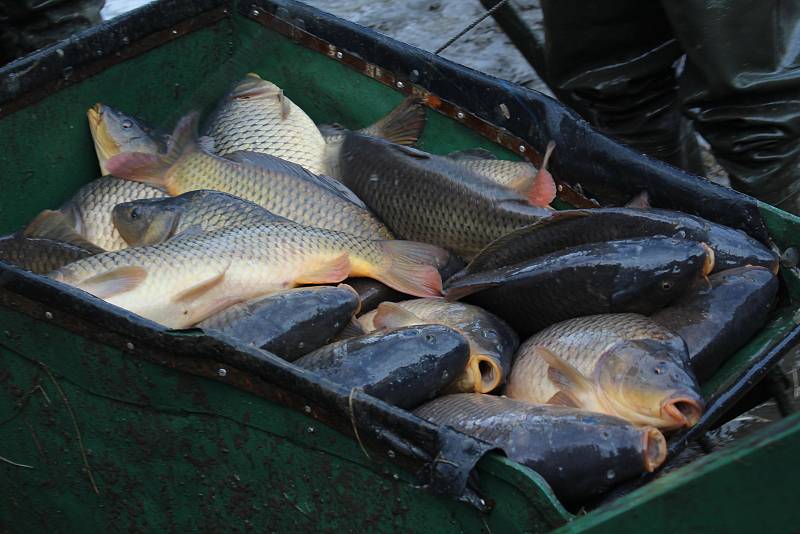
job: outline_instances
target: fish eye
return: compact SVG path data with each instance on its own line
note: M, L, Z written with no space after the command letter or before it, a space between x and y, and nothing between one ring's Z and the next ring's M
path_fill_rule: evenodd
M488 330L484 330L482 333L483 337L484 337L488 339L493 339L497 337L497 333L493 330L489 329Z
M134 220L138 219L140 216L139 208L137 207L136 207L132 209L130 213L130 218Z
M128 119L126 119L121 123L121 127L124 129L130 129L133 125L132 121Z
M672 282L668 281L669 280L665 280L661 282L661 288L663 291L667 291L667 292L672 290L673 286Z
M655 373L659 375L663 373L663 370L659 367L655 367L654 370Z

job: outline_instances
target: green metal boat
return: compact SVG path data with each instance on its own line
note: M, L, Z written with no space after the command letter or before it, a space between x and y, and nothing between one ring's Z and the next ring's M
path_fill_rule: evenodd
M604 532L649 531L791 532L800 527L800 510L792 488L800 473L794 454L800 447L800 415L791 415L731 445L589 509L567 511L537 473L488 450L487 445L448 429L436 428L396 408L313 377L270 355L192 330L173 331L40 277L0 263L0 532L220 531L503 532L583 531ZM289 0L246 2L167 0L155 3L0 68L0 233L14 232L43 208L55 207L98 173L85 111L99 100L167 129L189 110L208 111L232 82L251 70L281 86L316 122L361 127L383 115L408 94L420 95L430 109L421 147L436 154L481 146L504 158L526 158L537 164L546 142L555 137L564 148L553 167L563 205L593 205L580 191L649 192L654 206L685 210L744 230L782 252L800 245L800 219L635 153L592 130L575 115L547 97L470 70ZM781 300L768 325L703 386L709 409L697 427L670 438L670 452L673 457L691 440L732 415L798 341L800 279L796 266L783 266Z

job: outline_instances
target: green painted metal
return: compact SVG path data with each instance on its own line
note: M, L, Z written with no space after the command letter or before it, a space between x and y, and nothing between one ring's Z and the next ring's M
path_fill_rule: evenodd
M0 490L0 531L115 530L318 530L322 524L325 530L540 532L573 520L537 473L497 455L489 455L477 465L481 489L496 505L486 517L467 505L433 495L413 485L414 476L398 468L386 452L372 451L368 459L356 442L300 413L224 383L171 370L11 309L0 307ZM401 100L402 95L314 51L302 47L252 21L233 15L212 26L180 37L139 56L110 67L0 121L1 169L0 233L16 230L43 208L57 206L98 172L84 111L98 100L127 111L167 130L182 115L193 110L208 112L229 84L251 70L276 83L315 120L359 128L382 116ZM707 488L730 481L737 461L730 449L671 474L618 501L613 508L594 512L571 523L576 528L625 525L628 517L644 525L637 509L666 514L669 502L681 502L688 483ZM796 322L797 307L787 299L770 324L704 386L707 397L724 386ZM481 145L505 159L517 156L454 121L431 111L421 147L437 154ZM779 248L797 245L799 220L764 205L764 218ZM764 452L796 441L797 418L778 424L769 439L749 442L748 453L765 465ZM784 276L790 297L800 296L800 278L787 269ZM691 481L677 473L694 473Z
M580 518L556 531L560 533L575 532L608 533L620 534L629 532L668 533L682 532L769 533L797 532L800 525L800 509L797 497L797 452L800 448L800 414L796 414L777 422L719 452L704 457L683 468L670 473L604 508Z

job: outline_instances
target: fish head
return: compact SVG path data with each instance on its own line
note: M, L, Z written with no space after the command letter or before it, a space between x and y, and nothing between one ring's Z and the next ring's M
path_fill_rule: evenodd
M606 404L618 415L636 424L651 425L663 430L691 427L696 424L702 414L704 403L696 379L686 364L682 356L663 344L650 340L635 340L613 345L602 355L595 369L595 380Z
M125 241L131 246L137 246L152 245L164 242L175 234L182 212L181 206L169 198L164 199L141 199L116 205L112 211L112 219L115 226Z
M611 309L616 312L635 312L648 314L668 304L684 293L698 281L707 278L714 266L714 251L704 243L695 243L679 240L668 240L676 245L674 249L661 256L655 256L655 266L643 265L641 269L631 269L620 273L615 282L615 289L610 298Z
M96 151L102 168L105 174L105 162L112 157L122 152L140 152L152 154L156 154L160 151L158 144L151 136L148 128L135 119L109 106L97 103L87 111L87 116Z

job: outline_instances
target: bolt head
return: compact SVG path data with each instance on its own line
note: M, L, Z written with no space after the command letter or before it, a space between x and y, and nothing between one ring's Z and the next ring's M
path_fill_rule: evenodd
M219 368L217 372L220 377L225 377L227 374L227 369L223 368Z

